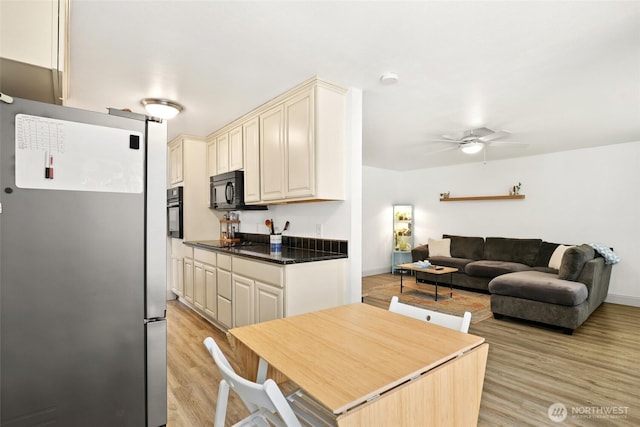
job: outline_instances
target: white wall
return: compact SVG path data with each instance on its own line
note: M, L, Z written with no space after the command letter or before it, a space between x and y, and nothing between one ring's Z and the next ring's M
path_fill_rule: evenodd
M640 306L640 263L635 262L640 256L640 228L637 223L640 213L640 192L637 187L640 182L640 142L622 144L499 161L401 172L392 172L365 167L363 189L364 215L376 216L372 221L363 221L363 272L390 271L391 221L390 206L397 202L415 204L415 244L424 243L430 237L440 237L444 233L479 236L516 237L537 237L548 241L568 244L599 243L612 247L623 261L613 267L608 301ZM451 197L507 194L509 187L522 181L522 193L527 197L523 200L448 202L439 202L439 193L451 191ZM388 184L395 176L397 185Z

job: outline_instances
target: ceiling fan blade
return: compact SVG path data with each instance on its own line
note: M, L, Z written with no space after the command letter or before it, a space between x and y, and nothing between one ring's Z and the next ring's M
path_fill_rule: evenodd
M466 132L466 134L482 137L495 133L494 131L488 128L484 127L480 128L476 128Z
M452 146L442 149L434 151L431 151L427 153L428 155L435 154L447 151L458 149L459 148L456 144L456 146Z
M483 142L487 142L500 138L507 136L511 134L511 132L505 131L497 131L499 132L494 132L490 134L478 138L478 140Z
M509 145L520 146L524 147L530 145L527 143L516 142L504 141L494 141L489 145Z
M430 141L431 142L440 142L455 143L457 144L461 141L456 140L444 139L435 139Z

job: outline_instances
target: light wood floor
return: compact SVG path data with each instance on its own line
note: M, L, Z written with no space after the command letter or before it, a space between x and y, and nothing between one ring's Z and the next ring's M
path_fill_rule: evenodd
M469 333L485 337L490 346L478 426L640 426L640 308L604 303L571 337L544 327L516 321L489 319L471 326ZM237 365L224 334L176 300L168 303L168 427L212 426L219 378L215 365L201 342L208 336L214 337L233 365ZM229 426L248 414L239 399L231 393L227 421ZM569 411L569 417L562 423L551 422L547 414L548 407L555 403L563 403ZM617 412L627 408L626 418L613 418L602 415L587 417L585 411L610 411L615 407ZM580 419L572 411L583 411Z

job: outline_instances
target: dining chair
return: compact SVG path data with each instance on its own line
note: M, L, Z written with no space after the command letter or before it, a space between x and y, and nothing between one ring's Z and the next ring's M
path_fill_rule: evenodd
M389 311L401 314L407 316L426 321L460 331L464 333L468 333L472 315L467 310L462 317L441 313L418 307L403 303L400 302L397 296L393 296L389 306Z
M267 427L272 424L278 427L293 427L310 426L315 427L336 426L335 419L331 413L300 390L296 391L285 397L276 383L271 379L267 379L260 383L249 381L236 373L213 338L207 337L204 341L205 346L214 360L223 379L220 381L214 421L214 427L224 427L229 394L229 389L235 390L251 414L233 426L262 426Z

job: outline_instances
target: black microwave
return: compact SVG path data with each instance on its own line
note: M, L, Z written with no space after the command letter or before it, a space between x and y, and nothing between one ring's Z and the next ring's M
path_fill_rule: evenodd
M246 205L244 201L244 171L233 171L210 177L210 208L218 210L266 210L267 206L250 205Z

